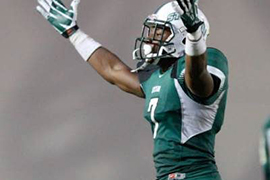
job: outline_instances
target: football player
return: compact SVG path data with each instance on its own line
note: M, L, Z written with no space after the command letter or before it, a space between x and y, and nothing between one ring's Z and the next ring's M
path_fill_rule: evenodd
M215 161L214 150L215 136L219 131L223 123L228 87L228 67L227 60L221 51L214 48L207 48L206 39L209 33L209 24L204 14L198 8L198 2L194 0L180 0L168 2L157 9L154 13L147 17L144 23L141 37L137 38L132 58L139 60L137 68L133 70L123 63L118 57L82 31L77 25L77 8L80 0L73 0L69 9L59 0L38 0L39 4L37 9L61 35L69 39L83 59L87 62L107 81L117 86L124 91L145 99L144 117L151 125L154 144L153 157L156 170L156 179L161 180L221 180Z

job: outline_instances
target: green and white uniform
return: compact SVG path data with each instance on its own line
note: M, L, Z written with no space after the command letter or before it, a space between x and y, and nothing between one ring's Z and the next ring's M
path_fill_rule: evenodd
M153 134L154 144L153 156L158 180L168 179L168 175L174 173L179 173L175 179L194 179L206 176L217 177L211 179L215 180L220 179L214 157L214 152L215 136L219 131L223 123L225 109L227 96L228 82L228 66L226 57L218 50L213 48L208 48L207 53L208 64L207 69L216 80L215 86L216 92L207 99L202 99L195 96L190 92L186 86L184 81L185 61L185 57L181 58L169 69L165 73L161 74L159 69L155 70L150 76L141 83L142 88L145 94L145 103L144 116L150 123Z

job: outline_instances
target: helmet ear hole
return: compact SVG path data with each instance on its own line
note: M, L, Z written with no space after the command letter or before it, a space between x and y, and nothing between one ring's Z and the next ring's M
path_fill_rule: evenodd
M185 37L182 41L182 45L183 43L185 46L186 42L186 38Z

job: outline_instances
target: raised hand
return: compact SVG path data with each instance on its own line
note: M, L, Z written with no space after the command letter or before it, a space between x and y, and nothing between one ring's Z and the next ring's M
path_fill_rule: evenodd
M59 0L38 0L39 5L36 8L39 13L62 35L66 38L67 38L72 35L72 34L78 30L77 22L77 8L80 1L81 0L73 0L70 6L70 9L67 9L63 3Z
M178 3L180 7L181 11L181 18L184 24L187 29L187 32L192 33L196 31L203 23L198 17L198 8L197 1L195 0L177 0Z

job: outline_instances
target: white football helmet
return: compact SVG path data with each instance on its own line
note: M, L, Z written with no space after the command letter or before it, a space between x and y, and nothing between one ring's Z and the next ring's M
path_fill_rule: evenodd
M143 69L150 64L157 64L161 58L165 58L172 57L179 58L184 55L185 44L185 40L187 33L186 28L183 23L181 19L180 8L177 1L172 1L165 4L158 8L154 14L148 16L144 22L141 37L136 39L135 43L135 47L133 53L133 60L144 60L145 62L138 68L131 71L136 72ZM164 29L169 29L171 34L165 41L162 41L163 38L156 38L156 36L149 38L150 28L154 28L154 33L159 29L166 30ZM210 27L208 22L205 16L202 11L198 9L198 16L200 20L205 23L201 27L204 39L208 36ZM158 52L152 52L152 47L151 42L157 42L158 46Z

